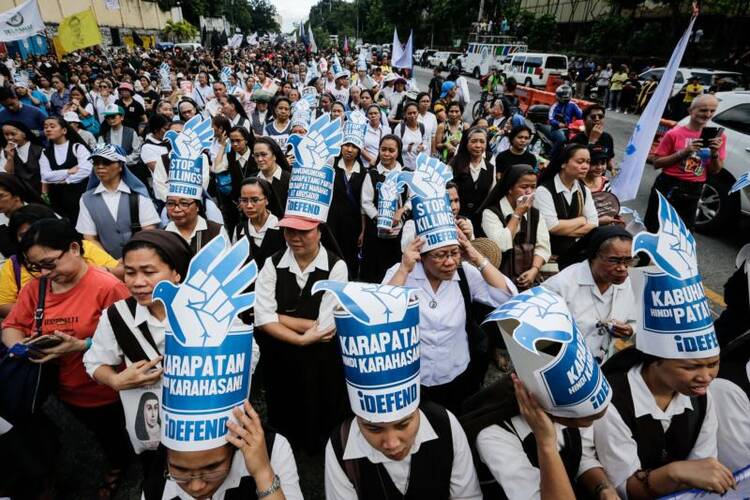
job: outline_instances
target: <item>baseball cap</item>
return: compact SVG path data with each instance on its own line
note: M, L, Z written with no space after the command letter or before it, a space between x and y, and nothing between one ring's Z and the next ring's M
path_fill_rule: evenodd
M70 123L77 122L75 123L79 123L81 122L79 117L78 114L72 111L67 111L69 112L64 113L63 118L66 122Z
M132 93L134 92L134 88L133 85L127 82L123 82L118 86L118 90L127 90L131 92Z
M309 219L304 218L296 216L286 216L279 221L278 224L279 227L284 227L303 231L307 231L313 229L318 226L320 222L315 220Z
M113 103L108 105L107 105L103 114L106 118L106 116L120 115L124 115L124 109L120 106Z
M126 158L124 152L121 147L110 144L99 144L91 153L88 159L90 161L97 157L103 158L112 162L125 162Z

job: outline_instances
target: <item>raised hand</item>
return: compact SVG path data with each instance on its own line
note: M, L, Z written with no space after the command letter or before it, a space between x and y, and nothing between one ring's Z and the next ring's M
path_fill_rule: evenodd
M246 239L242 239L231 248L225 236L221 235L215 238L194 257L190 264L187 277L181 285L177 286L167 281L159 282L153 292L154 299L162 301L166 306L169 325L177 340L184 346L220 346L229 331L232 321L239 313L252 307L254 303L254 293L240 293L254 281L257 275L257 267L254 261L242 266L249 254L249 244Z
M417 156L416 167L411 177L407 181L412 196L418 196L424 199L436 198L445 194L445 184L452 179L452 172L450 168L436 158L433 158L423 152Z
M339 154L343 136L340 120L331 121L328 114L324 114L312 123L306 136L294 134L289 136L289 142L293 147L297 164L314 169L321 169L327 165L329 158Z
M695 239L675 210L661 193L657 191L659 199L659 214L660 228L659 233L653 234L646 232L641 232L633 239L633 253L644 252L666 273L674 278L683 280L696 276L698 271Z

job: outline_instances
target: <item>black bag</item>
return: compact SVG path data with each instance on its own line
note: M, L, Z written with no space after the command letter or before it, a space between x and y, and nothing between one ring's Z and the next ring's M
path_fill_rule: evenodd
M23 422L39 410L49 396L56 388L58 376L56 365L50 363L38 364L33 363L26 359L13 356L4 348L0 362L0 416L12 424ZM47 277L41 277L39 283L39 294L38 303L35 313L35 337L41 335L47 286Z

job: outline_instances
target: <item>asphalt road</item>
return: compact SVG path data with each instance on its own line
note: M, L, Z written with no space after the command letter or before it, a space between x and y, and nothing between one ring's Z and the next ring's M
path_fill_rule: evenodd
M738 221L730 235L709 235L696 234L699 266L708 297L711 301L715 314L723 308L723 287L726 281L735 270L734 264L736 255L739 249L750 240L750 219L744 218ZM609 111L606 116L605 128L613 137L615 145L615 157L616 165L620 162L638 117ZM650 165L646 165L637 198L623 204L638 211L641 216L645 216L649 192L657 173ZM432 69L415 67L415 75L419 89L426 89L429 81L432 77ZM476 79L467 76L470 97L474 100L478 99L481 90ZM465 113L465 119L471 123L470 106Z

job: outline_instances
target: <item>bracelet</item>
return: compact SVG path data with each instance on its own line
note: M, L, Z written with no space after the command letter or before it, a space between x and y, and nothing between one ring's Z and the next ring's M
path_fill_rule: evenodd
M480 273L483 272L484 268L491 262L489 260L486 256L477 268Z
M660 496L653 491L650 485L649 478L651 470L649 469L642 469L635 472L635 478L643 484L647 492L651 497L656 498Z
M594 491L594 496L595 498L599 498L602 492L610 488L611 485L606 481L603 481L597 485Z
M274 479L270 487L263 491L258 491L256 488L256 494L258 499L261 499L271 495L272 494L281 489L281 484L280 479L278 475L274 475Z

